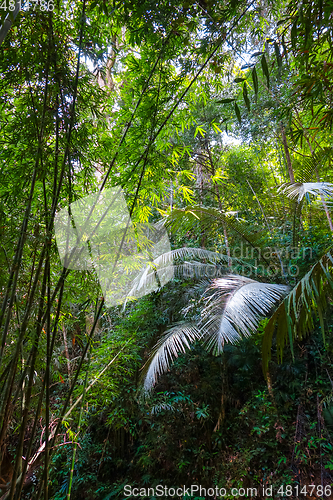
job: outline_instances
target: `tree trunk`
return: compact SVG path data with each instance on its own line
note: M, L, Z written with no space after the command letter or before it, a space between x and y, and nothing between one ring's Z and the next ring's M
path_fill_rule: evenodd
M286 137L285 130L283 123L281 121L281 131L282 141L285 153L287 164L288 172L290 180L290 182L294 183L295 181L293 169L290 155Z
M63 334L65 353L67 364L68 380L69 390L71 386L71 368L69 354L68 348L67 335L65 326L63 326ZM70 400L70 405L72 405L72 397Z

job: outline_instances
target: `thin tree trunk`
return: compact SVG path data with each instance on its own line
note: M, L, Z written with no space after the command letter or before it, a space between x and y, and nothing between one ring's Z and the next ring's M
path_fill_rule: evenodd
M200 205L203 205L203 172L201 163L197 163L197 180L196 184L198 187L200 201ZM201 248L205 248L206 238L205 232L203 230L201 233L200 244Z
M222 224L224 237L228 259L228 267L232 266L231 254L230 249L227 232L227 228L225 223L223 222ZM208 155L211 168L211 173L213 177L215 174L215 168L213 160L209 146L207 143L206 147ZM215 189L220 211L223 212L223 207L222 202L220 197L219 188L217 184L215 184Z
M68 380L69 390L71 386L71 370L69 354L68 348L67 335L66 329L64 325L63 324L63 329L62 327L63 333L64 345L65 349L65 353L67 364ZM72 399L71 397L70 404L71 406L72 404Z
M227 230L226 224L223 221L222 225L223 229L224 237L228 259L228 267L231 267L232 263L231 256L230 248L228 239ZM215 188L218 201L220 210L223 212L223 208L220 196L218 185L216 184Z
M295 181L293 169L290 155L286 137L285 130L283 123L281 121L281 133L282 141L285 153L288 171L290 182L294 183Z

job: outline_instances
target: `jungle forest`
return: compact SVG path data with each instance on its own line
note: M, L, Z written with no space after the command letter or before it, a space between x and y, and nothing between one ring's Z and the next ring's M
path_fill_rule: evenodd
M198 500L254 498L333 499L333 144L333 1L325 0L0 0L0 500L124 500L128 498Z

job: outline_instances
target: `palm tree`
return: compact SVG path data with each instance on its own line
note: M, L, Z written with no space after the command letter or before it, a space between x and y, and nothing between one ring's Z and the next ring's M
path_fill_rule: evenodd
M318 316L325 344L325 334L323 314L328 305L327 297L333 287L333 256L330 249L292 289L285 285L259 282L242 276L230 275L210 281L201 298L202 307L199 320L183 322L171 325L153 349L150 356L143 369L144 391L150 391L160 375L168 369L178 354L190 348L191 344L197 341L203 342L204 346L216 355L221 353L226 342L236 343L256 330L261 319L270 316L264 332L262 350L264 375L269 378L268 366L271 356L273 333L277 331L276 337L278 360L281 361L284 347L289 341L292 354L294 340L300 340L314 329L314 318ZM213 208L191 207L184 209L175 209L163 222L173 228L181 226L185 229L192 226L194 217L207 229L211 229L213 224L218 226L227 223L253 245L250 234L243 231L242 224ZM290 183L280 186L280 191L291 198L297 198L300 204L306 195L320 196L322 202L333 194L333 186L328 183Z

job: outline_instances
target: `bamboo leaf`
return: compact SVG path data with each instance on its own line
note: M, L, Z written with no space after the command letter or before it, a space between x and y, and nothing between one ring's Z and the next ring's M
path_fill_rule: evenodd
M250 56L252 57L256 57L265 53L261 51L259 51L254 53Z
M212 124L216 133L222 133L222 131L214 121Z
M247 86L246 82L244 82L243 89L243 97L247 108L250 113L250 102L248 97Z
M291 31L291 41L293 49L295 49L297 44L297 19L296 19L292 26Z
M227 98L220 100L216 101L216 103L220 104L224 104L233 102L237 99L233 98Z
M258 91L258 80L256 68L254 67L251 73L253 83L254 87L255 95L257 99Z
M282 68L282 58L280 52L279 47L276 41L274 43L274 48L277 61L279 69L280 71Z
M235 104L235 111L239 124L241 124L241 115L240 110L236 102Z
M261 59L261 63L264 76L265 75L267 83L267 87L269 88L270 87L270 83L268 67L266 59L265 54L264 54Z

